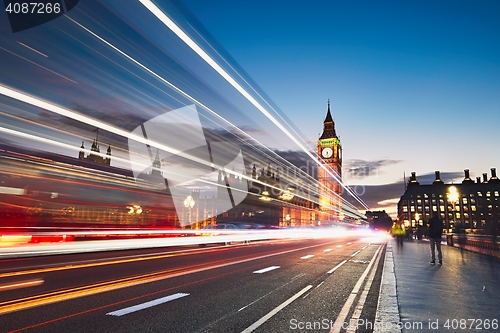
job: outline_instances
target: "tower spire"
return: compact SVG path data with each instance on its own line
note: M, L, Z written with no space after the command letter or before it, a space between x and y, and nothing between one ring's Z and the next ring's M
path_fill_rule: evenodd
M336 132L335 129L335 125L333 119L331 115L330 104L330 99L328 99L328 105L327 114L324 121L324 127L322 135L321 134L320 139L331 138L337 138Z

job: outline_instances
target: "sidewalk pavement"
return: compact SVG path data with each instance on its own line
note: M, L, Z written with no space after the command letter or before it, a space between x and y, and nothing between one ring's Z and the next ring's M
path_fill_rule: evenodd
M443 265L430 265L430 246L428 241L407 241L399 248L395 240L389 240L387 249L376 321L382 324L386 321L399 321L400 330L395 330L394 326L385 325L387 329L379 329L374 331L382 332L500 332L500 258L442 245Z

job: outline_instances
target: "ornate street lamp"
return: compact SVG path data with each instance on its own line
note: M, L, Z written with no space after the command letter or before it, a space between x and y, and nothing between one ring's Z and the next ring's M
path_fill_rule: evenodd
M185 207L189 209L188 215L188 219L187 219L189 226L191 223L191 209L194 207L195 203L195 202L192 196L190 195L188 195L184 201L183 203Z
M456 187L454 186L450 186L449 188L449 192L447 193L447 197L450 202L451 202L453 210L452 209L453 219L453 227L457 226L456 225L456 211L455 213L456 207L456 203L457 203L459 198L459 194Z

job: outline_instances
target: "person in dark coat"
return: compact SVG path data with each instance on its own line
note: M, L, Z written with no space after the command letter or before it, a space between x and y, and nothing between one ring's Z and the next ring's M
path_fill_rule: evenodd
M435 253L436 247L438 254L438 264L442 266L442 261L441 240L444 226L443 222L439 217L438 213L433 213L432 218L427 221L428 231L428 236L430 243L431 255L431 259L430 264L435 264Z

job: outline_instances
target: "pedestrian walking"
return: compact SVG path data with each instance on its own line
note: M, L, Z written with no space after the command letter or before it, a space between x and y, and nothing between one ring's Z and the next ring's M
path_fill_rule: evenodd
M413 240L413 229L411 225L409 225L406 229L406 240L409 241Z
M444 226L443 222L439 217L438 213L433 213L432 219L427 220L428 232L427 236L430 242L431 258L430 264L434 265L436 262L436 258L435 253L437 248L438 256L438 264L442 266L442 261L441 240Z
M399 222L395 222L393 225L392 229L392 233L396 238L398 246L402 246L403 244L404 239L406 235L404 224Z

